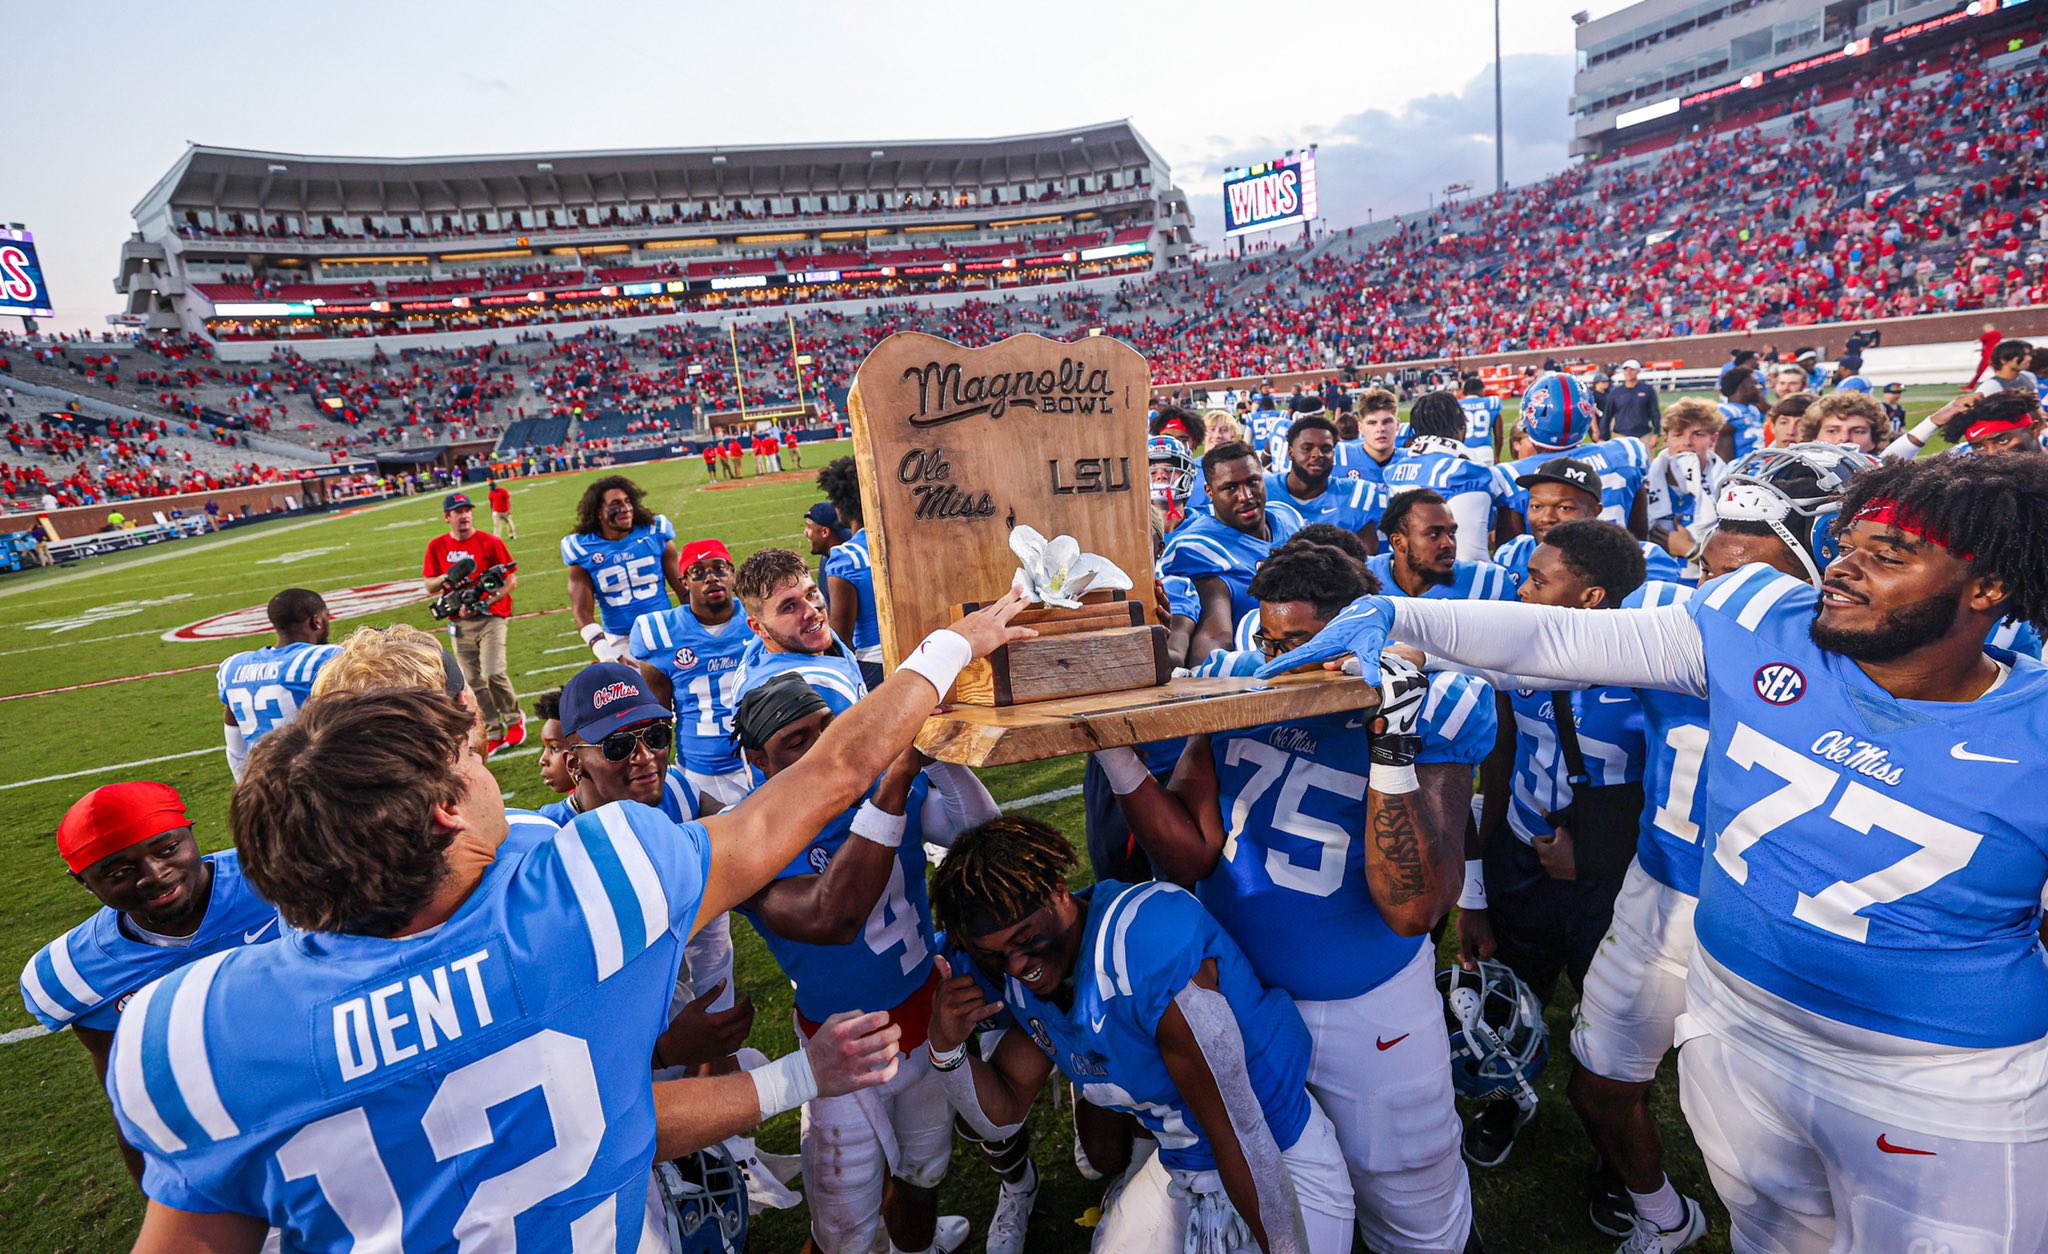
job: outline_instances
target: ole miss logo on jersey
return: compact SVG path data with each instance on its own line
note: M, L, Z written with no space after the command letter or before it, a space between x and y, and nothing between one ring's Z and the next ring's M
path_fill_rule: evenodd
M1754 689L1761 699L1774 706L1785 706L1796 702L1803 696L1807 681L1800 669L1788 663L1778 662L1759 667L1753 678Z
M641 695L638 689L626 682L617 682L600 689L593 695L592 701L593 709L601 709L615 700L638 697Z

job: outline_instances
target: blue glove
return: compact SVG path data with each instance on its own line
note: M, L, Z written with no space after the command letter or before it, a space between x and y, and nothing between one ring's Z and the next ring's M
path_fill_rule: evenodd
M1266 662L1256 672L1261 679L1352 655L1358 657L1361 678L1377 686L1381 681L1380 654L1386 644L1395 609L1393 600L1383 595L1368 595L1359 598L1334 618L1307 644Z

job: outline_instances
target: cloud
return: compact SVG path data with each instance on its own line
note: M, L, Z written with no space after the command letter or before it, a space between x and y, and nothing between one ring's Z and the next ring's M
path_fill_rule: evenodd
M1335 228L1364 223L1369 209L1377 217L1421 208L1448 184L1469 183L1482 194L1494 187L1494 101L1492 68L1488 66L1453 93L1434 93L1411 100L1395 110L1373 109L1348 116L1317 137L1319 207L1323 219ZM1502 62L1507 179L1511 187L1554 173L1566 165L1572 127L1567 110L1573 71L1571 54L1508 54ZM1203 158L1176 166L1175 182L1188 191L1199 239L1213 243L1222 240L1221 179L1223 169L1271 159L1312 137L1278 139L1261 136L1226 140L1213 137Z

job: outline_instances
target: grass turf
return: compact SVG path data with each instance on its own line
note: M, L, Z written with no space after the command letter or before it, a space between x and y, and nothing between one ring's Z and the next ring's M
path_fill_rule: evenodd
M300 521L265 525L0 581L0 709L0 878L14 887L0 903L0 969L12 976L41 945L87 915L97 903L64 873L51 838L62 811L88 788L125 778L155 778L181 789L206 847L225 845L228 790L213 665L266 637L200 642L162 641L160 633L211 615L263 604L276 589L294 584L324 591L414 577L426 542L443 528L433 496ZM127 1248L144 1206L113 1149L110 1115L83 1051L59 1033L0 1046L0 1247L58 1253ZM1563 1096L1571 993L1565 990L1550 1009L1555 1061L1541 1078L1544 1107L1505 1167L1473 1178L1482 1228L1495 1251L1605 1252L1616 1244L1586 1225L1582 1194L1590 1153ZM818 497L810 478L844 444L807 446L808 471L707 491L700 462L679 461L630 468L683 538L718 535L740 556L770 544L802 549L800 513ZM512 483L520 539L510 546L523 565L517 610L566 610L566 584L554 549L592 472ZM1041 1103L1032 1118L1043 1184L1028 1243L1033 1251L1083 1250L1090 1234L1075 1222L1100 1196L1071 1166L1068 1116ZM557 687L587 656L565 612L515 621L511 633L512 675L522 698ZM739 982L757 1006L752 1043L773 1055L793 1047L788 986L749 927L736 927ZM1726 1226L1677 1110L1675 1078L1668 1065L1656 1097L1672 1176L1680 1188L1712 1206L1716 1233L1696 1249L1724 1251ZM971 1217L978 1249L997 1186L974 1148L963 1143L944 1187L944 1209ZM1078 785L1080 761L1068 758L987 772L991 792L1004 802ZM539 780L531 748L492 763L512 804L533 806L552 799ZM805 1227L799 1211L764 1216L755 1226L755 1250L796 1250ZM1076 795L1037 805L1030 813L1081 839L1081 803ZM776 1120L760 1137L767 1148L794 1152L795 1115ZM1916 422L1954 392L1932 387L1909 391L1909 413ZM14 997L0 998L0 1034L32 1026L33 1020ZM434 625L423 603L375 616L375 622ZM155 673L153 677L61 692L52 689ZM109 765L167 759L113 771Z

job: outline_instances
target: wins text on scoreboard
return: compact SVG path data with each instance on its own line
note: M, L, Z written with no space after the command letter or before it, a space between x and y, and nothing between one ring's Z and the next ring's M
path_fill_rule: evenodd
M1310 150L1227 174L1224 183L1225 234L1226 238L1310 221L1318 216L1315 153Z
M0 229L0 316L44 317L54 315L31 233L24 230Z

